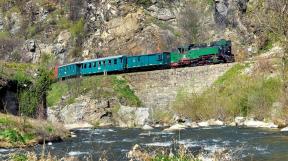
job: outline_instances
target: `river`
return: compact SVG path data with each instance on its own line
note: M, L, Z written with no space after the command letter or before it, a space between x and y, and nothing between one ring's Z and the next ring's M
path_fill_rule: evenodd
M288 133L282 132L278 130L273 130L250 128L230 127L226 127L216 127L196 128L173 132L164 132L160 128L150 131L146 131L139 129L117 128L84 129L74 130L77 137L69 139L59 143L55 143L46 146L46 150L57 157L74 156L78 157L82 160L90 159L88 160L98 160L100 156L104 156L109 160L128 160L126 156L127 152L132 149L133 145L138 144L143 148L149 150L147 151L161 148L166 149L173 149L181 144L188 148L192 153L203 152L208 155L221 148L229 149L234 158L238 160L250 160L263 161L267 160L280 161L288 160ZM0 154L2 158L16 149L9 150L0 149ZM39 154L42 149L42 145L39 145L34 148L29 150L36 150Z

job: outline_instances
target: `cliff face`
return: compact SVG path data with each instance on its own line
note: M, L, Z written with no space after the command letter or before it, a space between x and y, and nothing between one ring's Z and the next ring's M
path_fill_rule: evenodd
M73 0L69 1L57 0L26 0L22 1L18 0L0 1L1 8L0 17L0 40L2 45L0 48L0 58L7 60L17 60L27 62L38 62L43 55L50 55L58 59L54 63L60 64L80 60L110 55L125 54L133 54L150 53L158 51L169 50L183 44L211 41L220 38L228 38L233 40L237 46L236 51L243 47L242 40L250 40L250 44L254 43L255 36L246 27L250 25L244 20L249 16L246 15L248 0L222 0L210 1L202 0L198 1L194 0L171 0L167 1L159 0L138 0L134 1L128 0L122 1L112 0Z

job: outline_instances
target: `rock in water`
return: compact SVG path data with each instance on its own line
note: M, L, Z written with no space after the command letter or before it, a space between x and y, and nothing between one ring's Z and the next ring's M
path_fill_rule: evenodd
M65 124L64 127L69 130L83 128L93 128L93 124L92 126L91 124L84 122L80 123L70 124Z
M245 126L249 127L264 128L278 128L278 126L273 123L269 122L271 123L262 122L264 121L259 121L251 119L250 120L246 120L244 123Z
M164 129L164 131L170 131L183 130L186 128L188 128L184 125L180 124L176 124L168 128Z
M148 125L145 125L141 128L144 130L152 130L154 128Z
M205 127L209 126L209 124L206 120L205 122L200 122L197 124L201 127Z
M239 126L243 126L246 119L244 118L246 117L236 117L235 120L236 125Z
M280 130L283 132L287 132L288 130L288 126L286 127Z
M210 127L211 126L223 126L224 125L223 121L211 119L211 120L208 121Z

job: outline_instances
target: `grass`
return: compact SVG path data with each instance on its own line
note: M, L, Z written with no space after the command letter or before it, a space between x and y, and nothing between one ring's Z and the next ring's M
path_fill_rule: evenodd
M70 79L65 81L52 84L52 89L48 93L47 102L50 107L59 104L62 96L69 97L62 102L66 105L74 103L76 98L82 95L89 95L93 99L107 99L112 97L116 97L130 106L140 106L141 104L139 99L130 88L126 80L120 76L89 76L91 77L78 78Z
M48 106L52 106L55 105L61 101L61 97L65 95L68 92L69 88L67 84L63 82L60 82L52 84L51 89L47 97L47 100Z
M8 79L12 79L14 78L16 73L20 74L21 73L25 74L27 78L30 77L26 75L30 75L29 73L36 69L37 66L33 64L25 63L18 63L12 62L0 61L0 77Z
M241 74L247 65L243 64L237 64L216 81L214 85L201 94L189 93L184 90L180 90L173 105L173 109L184 116L190 117L194 120L199 120L218 119L226 121L232 121L236 116L253 117L260 120L266 119L270 120L274 119L271 117L272 107L273 103L278 101L281 95L281 91L282 81L277 77L267 77L260 74L250 75Z
M219 84L217 85L225 83L230 82L237 77L244 68L249 66L249 64L236 64L223 75L218 78L215 82L215 84Z
M9 115L1 114L0 115L0 147L4 148L15 147L23 147L36 144L39 140L40 141L45 138L48 140L52 138L59 137L64 138L68 136L68 131L64 130L64 128L59 125L55 125L55 126L48 122L44 121L35 120L23 117L18 117Z

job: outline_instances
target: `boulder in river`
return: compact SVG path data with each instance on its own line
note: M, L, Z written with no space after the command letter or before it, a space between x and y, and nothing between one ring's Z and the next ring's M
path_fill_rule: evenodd
M164 129L164 131L170 131L183 130L188 127L182 124L174 124L176 125L172 125L171 127Z
M235 122L237 126L243 126L246 119L245 117L235 117Z
M69 130L83 128L93 128L93 125L90 124L86 122L81 123L69 124L65 124L64 127Z
M141 128L144 130L152 130L154 128L150 126L146 124L147 125L145 125Z
M268 123L265 122L252 119L248 119L250 120L246 120L244 123L245 126L249 127L268 128L278 128L278 126L273 123L270 122Z
M208 121L209 126L223 126L224 124L224 122L219 120L212 119Z
M201 127L205 127L209 126L209 125L208 121L203 121L205 122L200 122L197 124Z
M288 132L288 126L282 129L280 130L283 132Z

